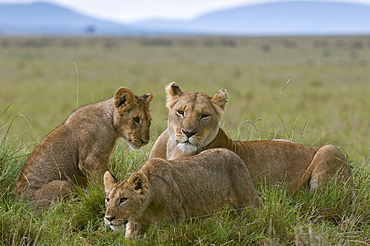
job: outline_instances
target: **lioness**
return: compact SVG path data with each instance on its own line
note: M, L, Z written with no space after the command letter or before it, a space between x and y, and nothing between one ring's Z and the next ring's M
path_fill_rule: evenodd
M150 224L161 221L165 219L198 217L211 214L229 203L236 209L243 209L249 206L256 207L262 205L262 201L255 191L247 168L242 160L232 151L225 149L211 149L191 157L169 161L159 158L150 159L142 166L138 172L134 173L127 179L116 182L113 176L107 171L104 176L104 183L106 195L106 212L104 222L116 231L126 225L125 238L133 238L144 233Z
M227 90L221 89L212 97L199 92L184 92L173 82L166 87L167 97L167 106L169 110L168 127L158 138L151 151L150 158L158 157L170 160L186 156L194 155L204 150L214 148L227 148L238 154L245 163L255 184L261 182L271 183L284 181L291 185L287 188L293 192L302 186L308 186L312 189L317 187L324 182L331 176L338 172L343 181L353 182L350 168L345 157L339 149L331 145L326 145L320 148L306 146L287 141L232 141L219 126L221 116L224 112L228 97Z
M113 98L100 102L82 107L73 112L62 125L58 127L47 136L43 140L34 150L27 159L21 173L15 189L15 198L25 198L32 201L37 201L37 210L48 207L56 198L63 198L73 191L76 184L84 188L88 180L94 177L101 179L108 168L109 158L117 138L122 137L127 141L132 149L138 149L148 143L151 118L149 106L153 96L152 93L141 96L136 96L127 87L120 87L115 93Z

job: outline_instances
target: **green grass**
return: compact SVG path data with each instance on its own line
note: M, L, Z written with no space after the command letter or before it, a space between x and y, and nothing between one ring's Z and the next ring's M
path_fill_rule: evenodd
M119 86L128 86L139 96L153 90L154 96L152 107L153 124L150 144L138 151L131 151L123 140L119 140L110 161L112 172L119 178L125 178L144 163L156 138L167 127L164 86L175 80L183 91L196 90L212 95L220 88L225 88L229 94L229 101L221 125L232 138L245 140L283 138L304 144L318 146L328 143L336 145L348 156L354 172L357 194L354 201L350 203L352 191L331 181L328 186L316 192L301 191L294 195L288 195L284 187L280 185L257 187L265 205L253 215L237 215L229 207L207 219L167 222L152 226L137 245L345 245L370 245L369 165L370 151L369 141L370 83L370 37L250 37L244 38L218 37L176 38L66 38L0 37L0 245L124 245L124 232L115 232L103 225L104 204L102 184L77 193L70 202L57 204L45 214L35 215L27 202L13 201L12 193L21 168L27 156L43 137L64 121L76 107L99 101L111 97Z

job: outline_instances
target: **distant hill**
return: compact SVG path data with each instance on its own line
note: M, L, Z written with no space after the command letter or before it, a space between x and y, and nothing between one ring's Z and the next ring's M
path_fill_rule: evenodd
M119 34L124 33L127 29L127 27L121 24L113 22L101 20L81 14L69 9L52 4L41 2L28 4L0 4L0 34L21 35L81 35L94 32L102 34Z
M245 6L208 13L190 21L173 21L153 20L126 25L109 21L101 20L81 14L75 11L55 5L41 2L30 4L0 4L0 35L84 35L93 33L97 35L370 35L370 5L331 2L293 1L291 2L280 2Z
M245 35L310 35L333 34L370 34L370 5L329 2L301 1L303 2L291 1L293 2L281 2L253 5L241 7L218 11L203 15L189 22L152 21L148 21L136 24L134 27L154 30L158 29L165 30L169 32L188 32L206 34Z

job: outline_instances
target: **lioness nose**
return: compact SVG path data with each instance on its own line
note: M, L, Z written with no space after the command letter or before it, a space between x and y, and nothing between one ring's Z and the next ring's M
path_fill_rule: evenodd
M105 219L111 222L113 220L117 217L115 216L106 216Z
M189 138L197 133L196 131L192 132L187 131L183 130L182 130L185 135Z

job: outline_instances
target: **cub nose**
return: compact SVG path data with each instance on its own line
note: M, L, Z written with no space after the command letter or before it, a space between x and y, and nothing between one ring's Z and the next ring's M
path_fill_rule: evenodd
M110 222L116 218L116 216L106 216L105 219Z
M141 139L141 144L144 145L148 144L148 142L150 141L146 140Z
M183 130L181 131L189 138L197 133L196 131L191 132Z

